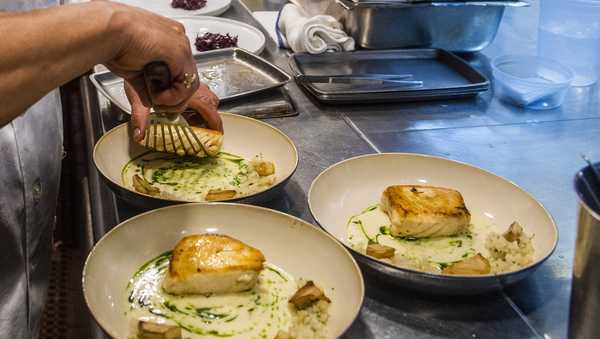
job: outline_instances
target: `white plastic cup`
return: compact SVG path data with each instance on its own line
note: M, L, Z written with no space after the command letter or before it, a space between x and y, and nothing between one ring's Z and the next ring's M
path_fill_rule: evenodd
M538 35L538 56L555 60L567 66L573 70L575 76L572 83L573 86L587 86L592 85L597 81L600 68L600 0L542 0L539 30Z

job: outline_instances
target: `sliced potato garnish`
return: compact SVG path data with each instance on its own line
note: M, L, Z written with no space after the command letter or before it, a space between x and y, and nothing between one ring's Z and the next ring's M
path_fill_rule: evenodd
M145 178L137 174L132 177L132 182L135 189L137 191L141 193L152 195L157 195L160 193L160 189L157 188L151 185Z
M210 201L223 200L233 198L238 193L234 190L215 190L213 189L208 192L205 198L205 200Z
M392 247L383 245L376 243L372 243L367 246L367 247L366 251L367 255L380 259L387 258L392 258L395 254L395 249Z
M442 270L443 274L464 275L476 275L489 274L491 271L491 266L488 260L479 253L471 258L466 259L456 262Z
M140 320L138 324L138 339L182 339L182 333L181 328L175 325L161 324L149 321Z

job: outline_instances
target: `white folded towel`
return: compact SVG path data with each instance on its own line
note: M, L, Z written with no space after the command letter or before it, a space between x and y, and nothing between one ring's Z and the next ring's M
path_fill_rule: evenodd
M343 31L342 26L336 19L328 15L316 15L311 17L304 11L294 4L286 4L281 11L277 24L280 40L280 45L286 48L290 48L295 52L307 52L313 54L319 54L328 51L351 51L355 49L355 44L354 39L350 37Z

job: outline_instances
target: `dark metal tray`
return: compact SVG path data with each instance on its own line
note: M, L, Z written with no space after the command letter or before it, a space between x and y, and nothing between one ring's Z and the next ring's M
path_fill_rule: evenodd
M197 66L201 81L207 84L217 95L222 103L223 102L248 96L281 86L288 82L291 78L287 73L273 64L251 53L239 48L230 48L211 51L194 56ZM90 79L100 93L125 112L130 112L131 108L124 91L123 84L123 79L109 71L91 74Z
M290 59L290 65L294 74L296 81L320 101L334 103L363 103L432 100L471 96L489 89L489 80L459 57L452 53L438 49L403 49L401 50L365 51L330 53L320 55L294 54ZM413 74L412 80L418 80L423 81L423 86L418 88L398 88L393 86L379 85L366 85L315 83L304 81L302 77L308 75L331 75L329 74L344 75L375 74Z
M359 5L389 5L423 3L489 3L517 3L521 0L349 0L353 3Z

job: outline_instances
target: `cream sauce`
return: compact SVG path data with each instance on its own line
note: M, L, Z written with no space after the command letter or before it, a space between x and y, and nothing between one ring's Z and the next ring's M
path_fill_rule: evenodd
M205 201L206 194L211 190L236 190L236 198L246 196L265 190L275 182L275 174L263 177L258 175L251 162L239 156L223 152L214 157L199 158L195 157L183 157L152 151L143 154L127 163L122 170L122 181L126 187L135 191L132 180L133 175L143 176L150 184L160 190L159 196L163 198L187 201Z
M391 259L380 259L396 266L434 273L440 273L443 268L455 262L460 261L480 253L488 253L485 249L485 239L489 232L488 227L480 223L471 224L467 232L454 236L430 238L406 238L394 237L390 234L391 221L386 213L382 211L378 204L366 209L359 214L351 217L348 222L347 239L353 249L364 254L369 243L373 242L395 248L395 256Z
M127 288L128 316L132 325L131 333L135 336L135 326L140 318L160 323L175 324L181 327L184 339L212 338L218 337L235 338L274 338L279 330L287 331L291 324L291 312L287 301L297 290L297 284L293 277L273 264L265 264L265 269L259 274L258 283L252 290L237 293L190 296L176 296L168 294L161 289L162 280L168 269L171 252L167 252L143 265L133 276Z

